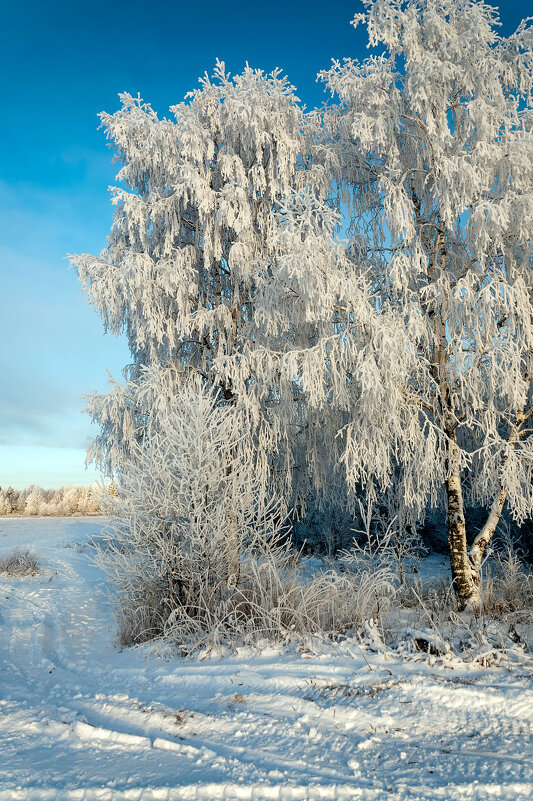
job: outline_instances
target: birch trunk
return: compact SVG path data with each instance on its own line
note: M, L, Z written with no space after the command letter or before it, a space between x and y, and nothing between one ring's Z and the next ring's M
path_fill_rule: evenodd
M470 550L470 561L475 574L477 584L480 585L480 576L481 566L486 548L495 532L497 526L499 522L507 496L507 492L503 485L503 477L507 468L508 460L508 454L505 454L502 459L500 477L501 482L499 491L493 502L487 519L482 529L476 537ZM522 425L532 412L530 412L526 415L523 410L517 416L516 421L511 428L509 436L509 448L513 451L519 439Z
M459 455L455 432L450 433L448 476L445 483L447 499L447 515L450 561L453 587L457 598L459 610L473 610L479 608L479 594L478 587L468 553L466 534L466 527L459 461Z
M486 548L495 532L497 526L504 506L507 494L505 490L501 488L491 507L488 518L483 527L475 539L470 551L470 560L474 574L474 580L479 587L481 580L481 566Z

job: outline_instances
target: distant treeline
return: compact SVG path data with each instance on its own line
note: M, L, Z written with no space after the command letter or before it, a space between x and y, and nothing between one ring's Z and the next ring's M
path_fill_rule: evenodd
M0 487L0 516L83 516L98 515L102 513L101 500L103 490L97 483L87 487L68 486L53 490L44 490L34 484L22 490L16 490L11 487L4 489Z

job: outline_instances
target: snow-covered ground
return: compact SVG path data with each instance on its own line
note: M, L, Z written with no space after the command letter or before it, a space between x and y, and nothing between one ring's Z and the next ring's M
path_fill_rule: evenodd
M112 612L105 598L105 581L82 548L88 536L99 531L101 519L0 519L0 556L18 546L30 546L42 556L43 570L38 576L17 579L0 577L0 801L37 800L154 801L164 799L249 799L253 801L311 799L442 799L446 800L533 799L533 669L526 655L509 670L504 667L488 669L444 659L429 659L421 654L407 658L347 641L317 653L271 650L200 660L157 655L145 648L121 651L114 647Z

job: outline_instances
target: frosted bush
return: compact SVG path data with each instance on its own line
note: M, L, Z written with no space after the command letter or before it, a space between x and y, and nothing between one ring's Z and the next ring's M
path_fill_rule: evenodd
M116 591L119 640L126 645L164 636L184 652L229 641L248 642L265 639L280 641L309 634L344 631L377 614L381 602L393 592L386 575L358 576L329 571L310 578L303 573L299 553L291 549L283 504L275 499L266 499L254 468L254 452L242 412L230 405L220 406L218 396L195 379L183 384L163 416L153 419L144 440L133 447L116 496L106 499L111 522L95 545L97 560L109 577ZM145 374L145 381L158 381L158 370Z
M160 416L154 415L143 441L132 446L116 495L106 500L112 522L97 547L98 558L111 577L118 592L123 641L135 642L168 632L179 621L194 621L199 628L212 626L211 617L231 619L223 610L232 608L239 619L242 588L247 584L247 566L251 556L265 561L288 558L287 546L283 544L285 514L280 502L265 502L254 468L252 444L246 434L247 427L243 415L231 406L221 406L219 396L196 379L184 383ZM147 390L146 384L161 380L160 370L152 370L138 387L139 394Z
M15 548L12 552L4 556L0 557L0 574L4 574L10 576L23 576L34 575L39 572L39 559L30 549Z

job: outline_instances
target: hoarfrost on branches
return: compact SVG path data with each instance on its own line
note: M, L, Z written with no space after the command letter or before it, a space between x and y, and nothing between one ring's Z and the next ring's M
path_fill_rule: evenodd
M497 34L497 12L485 3L466 0L374 1L353 22L367 25L370 45L382 51L362 63L346 58L321 76L340 103L324 117L324 131L333 131L330 159L350 205L352 239L366 264L378 313L394 316L408 342L404 378L397 374L386 402L372 410L366 401L365 373L359 371L351 421L345 431L347 444L344 458L349 478L384 471L384 465L395 464L398 494L419 513L444 485L447 500L452 572L460 603L473 605L482 557L506 501L519 522L533 511L531 416L533 412L531 380L533 333L531 230L533 226L533 30L527 20L508 39ZM472 502L489 507L488 519L467 555L463 494ZM375 442L370 461L360 445L365 439Z
M88 410L101 427L89 456L108 472L117 469L143 435L149 416L169 402L188 373L199 374L209 386L221 388L224 402L237 403L252 386L259 387L259 405L246 404L251 428L258 426L264 485L272 465L266 455L277 451L277 482L287 490L292 484L293 432L306 430L307 421L298 383L294 382L288 400L276 391L276 375L257 374L241 356L248 347L284 347L286 337L297 347L307 347L312 334L306 321L313 313L304 311L301 325L286 316L294 307L271 293L269 286L276 275L290 297L289 276L274 267L287 246L283 232L285 216L299 212L302 225L319 231L319 238L327 240L338 215L322 201L330 186L324 164L311 162L304 134L306 123L293 88L278 70L268 76L249 67L233 79L218 61L212 79L206 75L185 102L172 107L174 119L159 119L150 106L125 93L121 110L100 116L122 166L117 177L124 187L112 189L116 210L108 247L98 256L73 256L82 284L110 332L126 331L134 363L126 370L126 383L114 382L108 394L89 397ZM155 364L168 368L164 392L156 398L136 391L143 369ZM268 407L282 404L285 414L273 418ZM288 258L301 270L301 257L291 253Z
M343 251L331 238L319 248L296 215L285 227L286 247L275 267L285 273L284 281L271 283L268 292L276 294L284 284L291 286L293 313L315 326L315 336L307 348L294 348L289 340L276 352L255 350L248 359L268 365L265 375L277 374L288 383L298 380L308 404L338 424L337 437L349 487L354 494L364 485L378 485L392 501L400 526L414 525L445 492L453 582L461 606L476 606L481 560L506 502L519 523L533 511L532 366L533 329L531 232L533 223L533 33L527 20L507 39L496 34L497 12L483 3L460 0L409 2L374 0L353 24L367 23L369 43L382 51L362 62L346 58L321 75L339 104L315 113L314 158L329 168L333 202L343 200L349 212L349 243ZM488 508L486 525L477 533L468 554L463 497ZM314 250L320 254L316 261L305 256ZM320 485L328 478L318 470ZM316 450L306 457L312 466Z
M533 178L533 30L526 19L510 37L499 36L497 12L485 3L469 0L364 0L365 11L352 22L367 25L370 46L379 50L363 62L346 58L321 75L338 104L305 115L288 81L277 71L268 76L250 68L232 79L222 64L164 120L139 99L123 94L121 111L101 118L117 152L123 186L114 190L115 218L109 244L100 257L73 257L83 284L109 330L127 332L133 359L126 382L90 399L89 410L102 427L91 454L109 470L126 462L150 429L150 419L166 414L186 377L193 373L240 413L253 437L257 472L265 494L272 482L295 507L304 508L312 478L317 495L355 507L361 487L379 488L402 532L422 519L428 506L446 499L452 573L460 607L477 606L481 561L506 503L519 523L533 512L532 274ZM464 500L486 507L487 518L468 552ZM340 241L343 216L348 218L348 241ZM156 365L158 381L144 379Z

